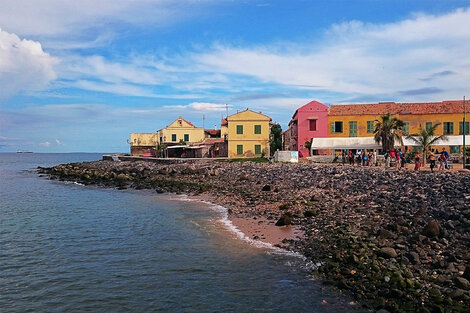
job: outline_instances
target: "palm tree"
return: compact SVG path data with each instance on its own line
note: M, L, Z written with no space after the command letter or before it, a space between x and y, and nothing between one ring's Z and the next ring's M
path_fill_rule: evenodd
M441 140L444 141L448 140L447 136L443 135L439 136L435 136L434 134L436 130L440 123L435 123L432 127L428 128L424 128L420 125L418 134L412 134L407 136L407 139L410 139L418 145L422 151L423 161L425 165L427 157L427 153L430 147L434 144Z
M403 126L404 128L404 122L395 117L393 117L389 114L381 116L380 120L375 120L374 138L375 142L382 145L382 151L389 151L394 148L396 139L402 146L403 144L402 136L404 135Z

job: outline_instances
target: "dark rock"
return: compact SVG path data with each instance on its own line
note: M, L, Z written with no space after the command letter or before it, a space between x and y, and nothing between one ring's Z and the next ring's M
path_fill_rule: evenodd
M456 286L460 288L465 290L469 290L470 288L470 282L466 279L462 277L457 277L456 279L455 277L455 282Z
M379 252L379 256L381 256L385 258L393 258L397 257L397 253L394 248L388 247L383 247L385 248L381 248L378 252Z
M424 228L422 232L422 234L428 237L435 237L439 235L441 229L438 221L436 220L430 220Z
M291 215L287 213L288 214L283 214L276 223L275 226L284 226L291 225L292 221L292 219Z
M420 263L420 261L419 254L415 252L409 252L407 255L407 256L411 263L415 265Z
M271 186L269 185L265 185L262 189L262 191L271 191Z

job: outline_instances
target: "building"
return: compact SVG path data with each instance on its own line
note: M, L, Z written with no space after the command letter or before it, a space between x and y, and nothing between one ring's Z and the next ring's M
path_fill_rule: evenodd
M156 133L131 133L130 138L128 142L130 145L130 154L133 156L140 156L144 154L149 152L153 155L156 155L157 137Z
M310 141L314 138L328 137L328 107L325 105L317 101L311 101L296 110L289 123L289 128L288 130L289 134L285 134L283 138L290 138L288 150L301 152L303 156L308 156L310 153L309 149L305 147L305 143ZM315 149L311 151L314 154L321 154L325 151L319 151Z
M164 144L168 146L173 146L179 144L183 142L187 144L202 142L205 138L205 133L203 128L199 128L194 125L190 122L184 119L180 116L173 122L169 125L164 128L157 131L157 139L159 144Z
M436 135L446 135L450 140L436 143L435 148L439 148L446 147L450 153L460 153L462 145L463 139L462 135L464 130L462 122L463 114L463 101L455 101L430 102L422 103L405 103L385 102L366 104L332 105L329 110L328 117L328 139L313 140L312 145L312 149L353 149L380 148L373 141L375 120L380 120L380 115L390 114L397 117L405 123L404 131L408 134L415 134L419 132L419 127L430 127L437 123L441 123L436 130ZM415 144L406 139L404 145L407 149ZM466 122L466 127L465 132L469 135L469 122ZM470 138L466 136L467 143Z
M227 117L227 129L228 151L228 158L260 157L263 155L270 156L270 126L271 118L265 115L247 109ZM222 125L222 134L223 130L224 125Z

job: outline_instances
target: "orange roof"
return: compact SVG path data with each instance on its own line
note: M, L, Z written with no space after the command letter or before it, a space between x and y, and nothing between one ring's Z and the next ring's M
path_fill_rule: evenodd
M209 134L212 135L216 135L220 134L220 131L222 130L218 129L204 129L204 132Z
M382 102L370 104L357 104L335 105L331 105L329 112L329 116L342 115L371 115L394 114L442 114L463 113L463 100L447 100L440 102L409 103ZM466 101L466 106L470 107L469 103Z
M225 117L223 120L222 118L221 125L222 126L227 126L228 124L227 120Z
M182 118L182 120L189 124L191 126L196 128L196 126L190 122Z

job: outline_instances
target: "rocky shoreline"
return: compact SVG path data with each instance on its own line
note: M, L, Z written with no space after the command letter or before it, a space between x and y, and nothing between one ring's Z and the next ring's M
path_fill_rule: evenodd
M254 163L248 162L201 161L179 164L160 164L142 161L127 162L97 161L58 165L51 168L39 168L38 172L56 179L116 188L152 189L159 193L170 192L204 196L214 203L227 207L230 215L249 219L261 217L274 221L279 225L288 224L299 225L306 236L297 240L284 240L282 247L302 253L319 266L314 273L324 281L350 293L364 306L382 312L470 312L470 173L440 172L436 174L395 169L369 168L331 165Z

